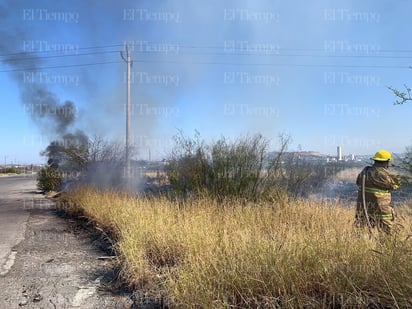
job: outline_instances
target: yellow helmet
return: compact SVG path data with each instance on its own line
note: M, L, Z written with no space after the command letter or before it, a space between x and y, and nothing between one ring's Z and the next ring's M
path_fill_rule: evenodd
M371 158L372 160L379 161L389 161L391 160L391 156L390 152L389 152L385 150L380 150L376 152L373 158Z

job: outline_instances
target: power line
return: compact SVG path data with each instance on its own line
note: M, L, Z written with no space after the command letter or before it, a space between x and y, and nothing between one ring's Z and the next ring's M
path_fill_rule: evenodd
M246 56L250 55L274 57L303 57L326 58L364 58L401 59L412 59L412 50L384 50L376 49L370 51L361 49L369 49L366 47L359 46L357 51L354 46L353 50L349 49L345 51L345 46L336 46L335 50L321 49L295 48L282 48L276 45L255 43L246 41L234 41L235 45L221 46L188 46L164 42L159 43L143 41L139 43L138 40L135 52L141 54L162 54L162 48L171 49L167 53L174 54L185 54L185 53L197 55L219 55L230 56L237 55ZM381 54L396 53L411 53L411 56L405 55L379 55ZM289 53L292 52L316 52L322 54L309 54ZM201 51L202 49L217 50L218 52ZM268 48L273 47L274 50L270 50L266 51L264 47ZM190 51L190 49L199 50L195 52ZM253 49L258 49L258 52L253 52ZM188 51L182 51L182 49L189 49ZM157 47L161 51L156 51Z
M380 53L412 53L412 50L380 50L378 49L373 52L377 55L362 55L340 54L343 53L361 53L366 51L358 50L360 51L342 50L338 46L335 51L330 51L323 49L297 48L286 48L276 47L276 53L267 54L261 53L258 55L265 56L283 56L298 57L302 56L307 57L346 58L392 58L397 59L408 58L412 58L412 56L398 56L378 55ZM221 51L224 50L224 46L205 46L183 45L176 43L160 42L136 41L134 45L141 46L140 50L134 51L136 52L148 54L152 53L155 54L161 54L161 52L155 51L144 50L144 47L149 46L172 47L180 49L178 53L182 53L181 49L195 49L193 50L209 49ZM226 55L255 55L255 53L246 52L242 52L242 48L234 47L232 52L190 52L191 54ZM5 54L1 54L0 57L21 56L34 54L35 55L41 53L41 54L55 52L63 52L56 50L50 50L48 51L27 51ZM109 45L86 47L73 49L73 53L81 50L85 50L107 48L120 47L124 44L112 44L114 45ZM305 54L285 54L284 51L291 52L308 52L335 53L335 55L331 55L325 54L321 55ZM81 55L86 55L86 53L78 54L74 53L72 54L45 56L41 58L45 59L55 57L61 57ZM102 53L118 52L118 50L114 51L99 51ZM250 43L254 46L254 42L243 41ZM93 53L99 53L98 51Z
M231 56L235 55L244 56L261 56L284 57L302 57L325 58L370 58L375 59L373 58L392 59L412 59L412 55L410 56L385 56L363 55L321 55L299 54L293 54L271 53L267 53L261 52L263 53L249 52L231 52L213 53L209 53L205 52L203 53L192 53L199 55L214 55ZM162 54L161 52L143 51L138 51L139 54L150 54L148 53L157 54Z
M329 58L355 58L368 59L366 58L375 59L412 59L412 56L390 56L368 55L321 55L299 54L289 54L273 53L233 52L211 53L203 52L205 53L192 53L195 55L205 55L228 56L255 56L288 57L296 57ZM26 57L16 58L7 59L7 62L19 61L48 59L57 58L74 57L79 56L98 55L116 53L120 53L119 49L114 51L101 51L86 53L69 54L61 55L39 56ZM162 54L161 52L147 51L138 51L134 53L145 54L150 54L157 55Z
M61 52L63 51L55 50L42 50L38 51L34 50L32 51L24 51L16 52L5 54L0 54L0 57L3 57L27 55L34 54L34 55L39 54L57 52ZM122 44L116 44L112 45L97 46L85 47L80 47L73 50L74 51L82 50L99 49L104 48L121 47L124 45ZM64 46L64 42L59 45Z
M214 49L221 50L225 47L223 46L206 46L184 45L174 42L155 42L140 40L136 41L127 41L129 45L152 46L175 46L179 48L179 49L183 48L192 49ZM279 45L276 45L276 42L274 42L273 45L278 46L280 51L292 51L315 52L330 52L323 48L324 49L318 48L283 48ZM379 53L381 52L386 53L412 53L412 49L405 49L401 50L393 49L394 50L386 49L377 49L376 52ZM267 45L271 45L270 42L257 42L246 40L225 40L228 42L233 41L236 43L242 43L254 45L260 45L258 44ZM336 48L340 52L344 52L344 44L341 49L337 43ZM338 44L341 40L335 40Z
M38 57L36 56L32 57L28 57L16 58L7 59L8 62L19 61L45 59L58 58L67 57L82 56L91 55L106 54L115 53L119 53L119 51L102 51L100 52L96 52L77 54L58 55L46 56L42 56Z
M402 69L411 68L410 66L396 65L361 65L339 64L321 64L299 63L246 62L204 61L187 61L186 59L170 60L159 60L142 59L134 61L141 63L170 64L178 64L187 63L197 65L212 65L235 66L275 66L298 67L322 67L345 68L363 68L394 69ZM368 55L335 55L291 54L282 54L280 50L297 51L321 51L325 54L325 50L317 49L284 49L277 49L275 53L253 52L228 52L218 53L196 52L191 54L198 55L233 56L271 56L271 58L288 57L326 58L333 58L390 59L410 59L412 56ZM121 44L114 44L112 45L95 46L78 48L77 50L91 50L90 52L59 55L55 55L35 56L37 52L23 53L13 53L0 55L1 56L24 56L10 59L7 59L7 64L16 61L24 61L42 59L46 59L70 57L119 53L119 50L98 50L100 49L124 46ZM1 73L8 72L45 70L50 69L78 67L91 66L103 64L108 64L119 63L119 61L103 61L97 62L78 64L57 65L38 67L16 68L0 70ZM140 55L161 55L162 51L150 50L138 50L134 51ZM195 49L217 49L222 50L222 47L210 46L193 46L175 45L181 47ZM407 50L383 50L386 52L412 52ZM144 41L136 41L146 44L167 44L165 43L156 43ZM175 56L181 56L185 54L179 51ZM26 54L34 56L24 57Z
M64 65L52 66L36 68L23 68L4 70L0 70L0 73L12 72L27 71L34 71L51 69L62 68L79 67L92 66L106 64L122 63L119 61L109 61L105 62L98 62L92 63L78 64Z
M355 68L374 69L412 69L412 66L401 66L379 65L353 65L331 64L309 64L287 63L250 63L223 62L181 61L158 61L138 60L134 60L134 62L142 63L150 64L148 63L161 64L180 64L185 63L197 65L213 65L236 66L257 66L288 67L292 67L335 68L350 68L357 69ZM54 66L19 68L4 70L0 70L0 73L14 72L25 71L35 71L52 69L63 68L79 67L99 65L104 64L109 64L120 63L120 61L108 61L104 62L100 62L80 64L60 65Z
M213 65L223 65L246 66L284 66L307 67L332 67L355 68L376 68L399 69L411 69L411 66L401 66L379 65L351 65L329 64L307 64L285 63L248 63L244 62L240 63L232 62L218 62L212 61L214 62L188 61L169 61L161 60L163 61L134 60L134 62L145 63L159 63L180 64L184 63L204 65L210 64Z

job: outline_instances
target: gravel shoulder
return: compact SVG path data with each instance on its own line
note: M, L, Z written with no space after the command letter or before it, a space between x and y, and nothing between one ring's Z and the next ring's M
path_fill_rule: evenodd
M25 205L26 209L29 213L24 239L12 249L12 253L15 257L14 264L6 275L0 276L0 308L134 308L131 294L121 289L116 282L115 262L107 256L107 251L102 250L104 245L99 236L81 227L78 222L62 217L58 214L53 203L49 200L37 196L29 207Z

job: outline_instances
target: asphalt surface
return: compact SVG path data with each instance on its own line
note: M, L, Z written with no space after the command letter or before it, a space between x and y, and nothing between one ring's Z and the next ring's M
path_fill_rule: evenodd
M13 265L16 253L12 248L17 245L20 241L24 239L24 234L26 229L26 225L29 215L28 209L37 201L44 201L40 195L36 193L36 181L34 177L30 175L28 176L14 176L0 177L0 275L4 276Z
M0 309L27 308L82 308L86 309L99 308L135 308L133 297L119 285L116 279L116 261L106 258L108 253L103 250L101 237L86 229L77 221L62 217L57 211L53 201L44 197L41 193L36 190L36 179L32 176L9 176L0 178Z

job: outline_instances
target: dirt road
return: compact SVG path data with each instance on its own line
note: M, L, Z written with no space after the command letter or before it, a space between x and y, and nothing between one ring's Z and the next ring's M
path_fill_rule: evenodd
M86 232L75 222L58 216L53 203L35 191L35 179L28 177L0 177L0 308L134 308L130 295L115 288L113 266L113 260L101 258L108 255L99 248L100 243L97 236Z

